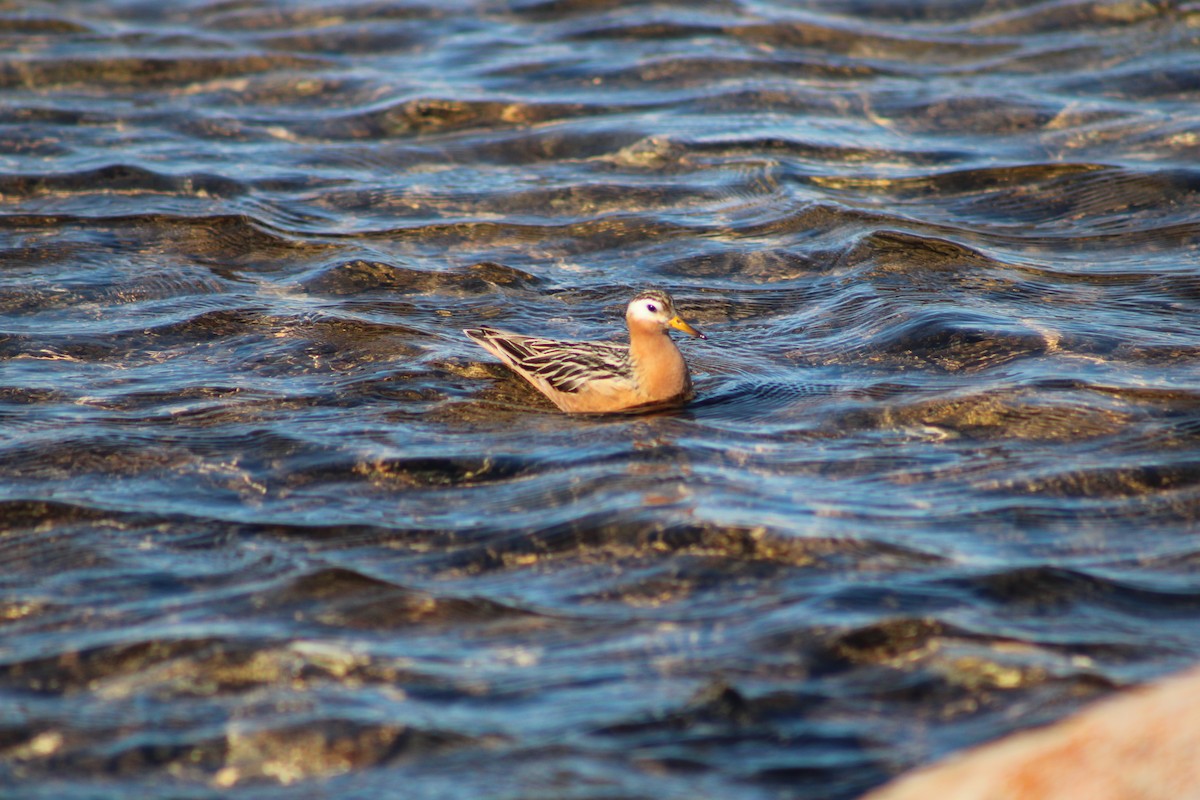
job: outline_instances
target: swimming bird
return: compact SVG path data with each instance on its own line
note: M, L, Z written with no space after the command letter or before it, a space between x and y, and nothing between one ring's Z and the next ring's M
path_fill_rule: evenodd
M486 327L464 329L465 334L503 362L564 411L575 413L606 413L635 410L647 410L686 403L693 395L691 379L684 359L669 335L669 329L680 330L694 337L707 338L678 315L670 295L658 289L639 292L628 304L626 314L630 345L604 342L571 342L517 334Z

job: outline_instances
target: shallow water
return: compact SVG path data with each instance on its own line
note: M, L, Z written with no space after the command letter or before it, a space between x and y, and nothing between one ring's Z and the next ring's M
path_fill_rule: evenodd
M1200 5L1168 2L684 2L278 3L198 0L186 3L0 3L0 779L23 797L172 797L851 798L899 771L976 742L1060 717L1114 687L1158 676L1200 657L1200 258ZM535 396L459 332L480 323L568 337L617 338L633 287L664 286L710 340L682 342L699 395L686 409L640 417L566 417Z

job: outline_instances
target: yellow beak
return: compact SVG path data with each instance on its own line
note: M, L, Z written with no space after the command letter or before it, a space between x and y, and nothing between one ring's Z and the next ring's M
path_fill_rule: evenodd
M707 338L705 335L677 315L666 323L671 327L686 333L691 336L703 339Z

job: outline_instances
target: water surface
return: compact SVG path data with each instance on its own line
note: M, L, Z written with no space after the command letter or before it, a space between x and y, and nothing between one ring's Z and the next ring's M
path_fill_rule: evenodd
M608 2L194 2L0 2L0 777L22 797L171 797L852 798L897 772L976 742L1058 718L1117 687L1163 674L1200 658L1200 258L1200 8L1176 2ZM710 340L682 342L700 396L684 410L638 417L568 417L536 397L459 332L480 323L571 338L619 338L625 301L641 286L665 287Z

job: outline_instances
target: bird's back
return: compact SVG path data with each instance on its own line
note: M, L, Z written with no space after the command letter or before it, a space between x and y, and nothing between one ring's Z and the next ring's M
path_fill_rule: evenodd
M599 410L613 401L607 399L633 390L635 386L627 346L602 342L564 341L512 333L488 327L464 329L465 334L520 375L562 409L568 411Z

